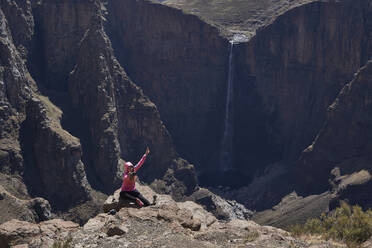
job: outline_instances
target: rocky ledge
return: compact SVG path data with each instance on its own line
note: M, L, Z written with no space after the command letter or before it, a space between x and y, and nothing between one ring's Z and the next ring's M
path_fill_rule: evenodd
M314 237L295 238L285 231L277 228L266 226L261 226L252 221L244 220L219 221L209 212L199 205L191 201L181 202L176 202L168 195L158 195L158 200L156 205L139 209L131 205L122 208L115 214L102 213L91 219L82 227L73 222L55 219L35 224L14 219L5 223L0 226L0 247L50 247L54 244L68 244L72 247L205 247L313 247L346 247L346 246ZM149 199L156 193L148 187L139 185L139 190ZM108 201L115 196L111 196Z

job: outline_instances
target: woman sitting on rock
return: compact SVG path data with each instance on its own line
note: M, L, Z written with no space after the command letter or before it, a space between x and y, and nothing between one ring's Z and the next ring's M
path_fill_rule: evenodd
M151 205L149 201L145 198L143 196L135 187L137 176L136 174L138 170L143 164L145 162L146 158L150 151L148 147L147 148L145 154L144 154L139 162L138 162L135 167L131 162L127 162L126 161L124 170L123 181L120 194L120 198L128 198L135 201L138 207L147 206Z

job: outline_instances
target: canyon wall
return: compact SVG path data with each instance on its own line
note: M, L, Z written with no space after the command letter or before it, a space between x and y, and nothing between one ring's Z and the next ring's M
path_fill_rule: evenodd
M145 0L79 1L10 1L2 0L0 15L0 162L1 180L7 176L21 180L19 190L6 186L4 190L28 200L39 195L49 200L54 209L65 209L93 198L92 188L108 193L120 185L124 160L137 162L148 145L152 151L141 171L141 178L159 191L170 193L176 200L191 194L198 187L194 167L181 157L196 163L199 172L217 171L224 120L228 71L228 40L224 35L227 31L198 17L164 5ZM224 173L221 178L247 185L256 173L279 161L287 170L299 157L302 151L314 141L302 154L292 174L281 173L304 181L293 180L275 196L275 189L283 180L276 178L270 181L269 191L263 186L257 194L266 207L279 201L284 191L293 187L305 194L322 192L328 189L329 171L337 165L344 175L356 170L369 169L369 79L370 63L340 92L372 55L372 12L369 2L361 0L316 1L289 10L264 27L259 28L249 41L233 45L235 82L234 109L234 150L235 170L227 178ZM313 184L319 178L317 187L307 188ZM214 174L206 173L215 181Z
M43 55L43 59L38 62L46 66L43 70L35 71L35 76L41 78L41 86L52 99L64 112L61 125L81 140L83 149L83 159L90 182L98 189L109 192L120 185L123 162L120 158L133 161L138 160L148 145L152 151L148 164L143 170L143 179L150 182L164 175L171 164L178 164L178 156L173 147L172 140L161 121L156 108L142 92L139 88L132 83L116 60L111 47L111 43L103 27L105 20L103 6L99 1L91 1L75 3L74 1L54 2L49 1L35 7L36 24L40 27L36 31L36 42L49 45L41 46L42 50L37 52Z
M179 10L145 0L136 1L132 0L116 0L108 2L109 21L107 26L109 31L115 53L131 78L158 107L161 117L171 134L177 149L185 158L198 165L201 171L210 165L214 170L218 165L218 158L223 128L224 111L226 95L228 64L228 41L220 35L217 28L203 21L199 17L185 13Z
M234 103L235 121L234 154L235 168L245 175L243 181L248 182L258 168L261 172L267 165L282 160L288 167L313 140L322 126L325 119L326 109L336 97L341 89L367 60L372 52L370 41L370 21L369 4L365 1L324 1L315 1L291 9L279 16L271 23L256 30L256 34L247 42L234 45L235 72L236 74ZM209 22L203 22L201 18L185 13L181 10L148 1L111 1L108 5L108 28L115 52L119 60L135 83L141 86L145 92L158 107L162 118L172 134L178 151L197 164L199 171L207 170L212 171L217 167L223 130L223 123L226 94L228 65L228 40L222 36L227 32L217 28ZM198 15L203 16L202 10Z
M352 81L344 87L336 99L328 108L326 118L325 124L312 144L302 153L297 165L296 173L301 175L302 180L297 183L303 187L299 188L305 193L316 193L325 189L329 184L330 173L334 167L338 167L342 174L351 174L356 171L365 170L371 172L371 144L372 134L371 130L372 118L371 106L372 100L372 62L368 61L366 65L360 69ZM369 197L363 197L365 202L371 204ZM365 195L369 190L367 186L361 193ZM357 193L351 197L355 198Z
M371 10L368 1L348 1L328 2L320 1L307 4L293 9L280 16L271 24L257 30L256 34L249 42L238 45L236 53L237 61L237 81L235 85L237 94L235 99L236 111L235 131L238 135L235 146L237 164L243 168L253 169L272 162L281 160L289 162L297 159L303 149L310 145L322 126L324 121L327 107L331 104L345 84L349 82L355 72L364 65L372 53L371 38Z
M11 195L27 200L37 196L43 197L50 201L53 211L65 211L84 202L98 200L91 186L100 191L110 192L120 186L123 169L123 159L137 162L148 145L152 152L141 172L141 179L149 183L157 179L153 187L173 195L177 200L193 192L197 184L193 166L178 156L173 144L172 139L162 122L156 107L143 93L141 89L132 83L114 56L110 41L105 32L103 7L99 1L42 1L34 2L26 1L1 1L1 93L0 161L1 181L5 192L1 199L14 199L6 196ZM15 200L20 207L32 210L26 219L36 221L41 219L32 208L40 208L39 200L22 203ZM0 204L6 207L14 206L13 201L4 200ZM22 211L13 214L23 218ZM48 202L44 208L50 207ZM101 207L93 204L93 208Z
M81 148L76 139L63 130L60 124L60 116L56 107L45 98L40 96L36 85L27 68L26 63L33 33L34 24L32 16L31 2L23 0L19 5L11 1L1 1L1 66L2 70L1 91L1 143L1 172L7 180L2 181L5 191L13 192L16 196L22 199L30 199L29 195L46 197L55 207L62 202L61 207L67 206L71 203L89 198L90 187L86 180L81 160ZM62 178L63 173L67 178ZM73 191L74 195L68 196ZM13 39L12 33L16 33ZM8 179L13 175L14 179ZM66 201L68 197L71 201Z

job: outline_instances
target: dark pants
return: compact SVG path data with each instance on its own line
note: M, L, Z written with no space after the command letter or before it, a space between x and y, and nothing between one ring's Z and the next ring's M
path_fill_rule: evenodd
M139 191L135 189L136 190L130 191L121 191L120 194L120 198L125 198L130 199L134 201L137 199L135 198L139 198L144 205L145 206L149 206L150 204L150 202L145 198L144 197Z

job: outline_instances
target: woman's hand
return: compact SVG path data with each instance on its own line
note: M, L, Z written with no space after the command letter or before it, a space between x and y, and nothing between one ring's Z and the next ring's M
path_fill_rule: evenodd
M149 148L147 146L145 154L148 155L150 152Z

